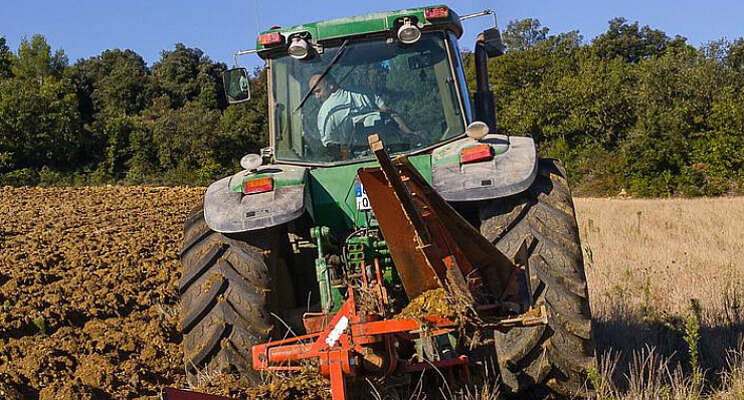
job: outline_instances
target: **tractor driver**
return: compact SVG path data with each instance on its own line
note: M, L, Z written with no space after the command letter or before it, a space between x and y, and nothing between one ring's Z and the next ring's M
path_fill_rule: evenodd
M402 133L416 137L416 141L420 140L420 135L410 129L400 116L391 110L384 102L380 96L364 93L353 92L340 88L333 77L327 74L322 80L320 74L311 75L308 85L311 87L317 83L312 93L322 104L319 110L317 119L318 127L322 144L326 147L366 146L366 137L354 137L354 126L374 127L376 122L382 119L380 112L388 113Z

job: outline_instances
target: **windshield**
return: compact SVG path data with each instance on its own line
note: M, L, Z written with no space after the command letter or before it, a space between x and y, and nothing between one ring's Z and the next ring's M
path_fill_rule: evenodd
M417 43L405 46L395 41L382 40L350 42L339 52L339 47L325 48L322 54L316 54L310 59L298 60L285 55L271 61L274 126L276 159L314 163L330 163L371 157L366 136L373 133L379 134L391 153L414 151L464 133L464 119L448 59L444 33L425 33ZM300 103L311 88L312 92L304 103Z

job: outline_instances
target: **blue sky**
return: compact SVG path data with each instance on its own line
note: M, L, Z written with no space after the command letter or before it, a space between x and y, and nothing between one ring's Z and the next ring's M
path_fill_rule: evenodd
M63 48L71 61L100 54L104 49L129 48L143 56L149 65L158 59L160 50L173 48L174 43L181 42L190 47L199 47L214 60L230 64L233 50L253 47L258 27L262 30L274 25L286 26L344 16L433 4L437 1L418 1L367 0L345 1L253 0L212 2L188 0L176 1L142 0L114 1L86 0L73 2L67 1L5 0L0 9L0 35L5 36L14 52L24 34L44 33L53 48ZM624 0L620 1L582 0L501 0L497 1L456 0L445 3L461 14L492 8L498 13L500 26L504 28L509 20L535 16L554 33L577 29L589 40L606 29L608 20L617 15L664 31L671 36L678 34L687 37L692 44L697 45L724 37L732 39L744 35L744 2L733 0ZM476 34L486 28L492 20L484 18L466 22L461 46L471 48ZM246 65L259 65L260 61L255 55L240 59Z

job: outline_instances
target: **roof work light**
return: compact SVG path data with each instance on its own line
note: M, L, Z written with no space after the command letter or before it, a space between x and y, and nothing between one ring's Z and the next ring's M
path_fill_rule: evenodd
M397 32L397 36L401 43L406 44L412 44L418 41L421 36L421 32L419 28L412 23L410 18L405 18L402 25L400 27Z
M291 40L288 50L290 56L296 59L303 59L308 56L310 47L307 41L301 37L295 35Z

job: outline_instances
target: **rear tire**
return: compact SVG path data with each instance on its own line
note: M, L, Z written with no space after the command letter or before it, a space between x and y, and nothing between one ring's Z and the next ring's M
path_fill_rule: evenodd
M595 349L582 251L573 204L564 169L558 160L540 159L536 180L527 191L504 199L496 199L482 204L479 213L481 233L496 245L499 250L508 256L512 257L527 239L533 305L546 305L549 324L542 326L512 329L505 333L495 332L496 354L504 389L513 394L556 394L570 396L580 395L585 392L586 372L596 366Z
M179 283L181 298L181 330L183 338L185 368L189 382L198 386L201 377L209 376L215 373L237 373L255 381L256 373L252 369L251 346L265 342L278 331L275 324L279 321L270 314L282 305L279 301L281 293L290 293L289 297L282 299L285 307L292 302L291 290L284 290L276 283L289 282L286 263L281 250L287 250L287 236L283 227L274 227L239 235L222 234L209 229L204 218L203 207L196 208L184 224L184 242L181 252L182 276Z

